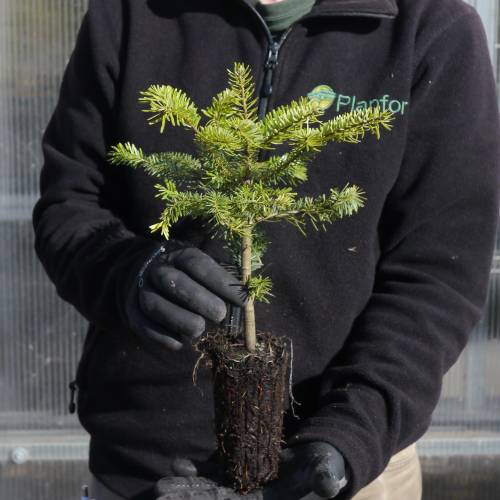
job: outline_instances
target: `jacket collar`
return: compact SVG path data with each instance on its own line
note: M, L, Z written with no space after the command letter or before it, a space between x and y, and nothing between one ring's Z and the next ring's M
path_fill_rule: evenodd
M308 17L311 16L343 16L360 17L383 18L396 18L398 11L397 0L319 0L313 8Z
M305 16L301 19L306 19L320 17L344 17L375 18L387 18L391 19L397 17L398 11L397 0L317 0L312 10ZM250 8L259 19L263 27L269 42L273 43L273 37L264 20L254 7L258 0L238 0L243 4Z
M311 11L306 17L319 17L340 16L359 17L382 18L395 18L398 12L397 0L318 0ZM242 0L253 8L257 4L258 0Z

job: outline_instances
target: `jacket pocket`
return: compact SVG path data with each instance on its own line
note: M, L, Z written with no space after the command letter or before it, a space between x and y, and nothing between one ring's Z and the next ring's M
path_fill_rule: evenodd
M70 393L70 398L68 406L69 413L75 413L76 409L76 400L79 398L76 396L77 390L79 396L81 389L86 387L86 370L98 337L96 329L94 325L90 324L84 341L82 354L78 363L74 379L69 382L68 386Z

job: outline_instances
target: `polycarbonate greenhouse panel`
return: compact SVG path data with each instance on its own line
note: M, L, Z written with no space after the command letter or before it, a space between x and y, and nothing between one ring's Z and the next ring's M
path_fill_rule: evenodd
M55 104L62 72L74 43L75 33L86 6L83 1L59 2L51 0L0 0L0 235L0 307L1 351L2 361L0 365L0 426L1 430L54 428L79 429L76 421L66 413L68 392L66 386L71 377L80 351L86 324L73 308L58 299L54 287L48 280L33 250L33 230L31 222L31 211L38 194L38 185L41 162L41 136Z
M0 235L0 389L0 500L67 500L79 497L79 486L89 478L86 466L88 438L75 416L68 413L68 383L73 377L80 354L86 328L85 322L73 308L58 298L34 253L31 211L38 194L38 181L41 164L40 139L55 104L63 70L73 47L76 33L86 8L86 0L0 0ZM424 471L437 470L430 465L441 457L450 457L450 474L460 475L463 464L478 464L474 457L494 457L500 454L500 319L500 243L492 271L488 302L483 319L474 332L472 341L445 379L442 398L435 413L431 432L419 444L420 453L426 456ZM498 0L475 0L474 4L483 17L494 61L500 58L497 41L499 37ZM453 500L438 488L434 492L427 488L426 499ZM495 499L495 491L484 490L481 499ZM435 478L428 472L426 482Z
M0 386L0 500L67 500L79 497L79 486L88 476L86 464L88 438L75 416L68 413L68 383L72 378L81 351L86 325L76 311L57 297L54 287L47 278L33 251L32 207L38 195L38 181L41 163L40 139L55 104L62 73L74 43L76 31L86 8L85 1L27 0L0 0L0 235Z

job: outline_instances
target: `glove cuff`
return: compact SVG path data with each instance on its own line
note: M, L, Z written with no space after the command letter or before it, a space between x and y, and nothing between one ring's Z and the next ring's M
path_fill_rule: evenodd
M167 256L171 251L194 246L187 242L172 239L161 243L154 241L148 240L146 246L147 253L143 250L136 256L135 264L128 275L120 301L122 308L121 314L124 319L124 323L130 330L129 307L136 307L130 305L136 303L138 289L143 286L143 276L153 261L157 260L160 256Z
M194 246L186 242L178 240L168 240L155 249L153 253L146 259L138 273L136 278L138 287L142 288L143 284L143 278L144 274L153 261L162 255L166 255L171 252L178 249L191 247Z

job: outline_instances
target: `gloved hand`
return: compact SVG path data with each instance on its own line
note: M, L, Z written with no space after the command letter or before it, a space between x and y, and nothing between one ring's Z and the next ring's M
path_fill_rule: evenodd
M283 449L281 453L281 459L279 471L279 478L264 488L262 496L263 500L280 500L284 499L291 500L314 500L334 498L347 483L345 464L343 457L337 449L328 443L324 442L312 442L297 445L292 447Z
M133 279L126 294L125 312L130 328L138 335L158 342L172 350L178 350L202 334L206 329L206 319L218 323L226 316L226 301L240 307L244 306L245 297L243 285L235 276L226 270L208 255L197 248L176 240L169 240L145 262L138 276Z
M185 461L185 469L188 473L179 473L179 469L173 471L180 475L162 478L156 485L157 500L172 500L177 499L194 500L316 500L334 498L347 483L344 459L336 448L327 443L321 442L313 442L299 445L282 450L280 467L278 479L268 484L263 490L259 490L243 496L235 493L232 489L220 486L216 481L196 476L196 467L189 461Z

